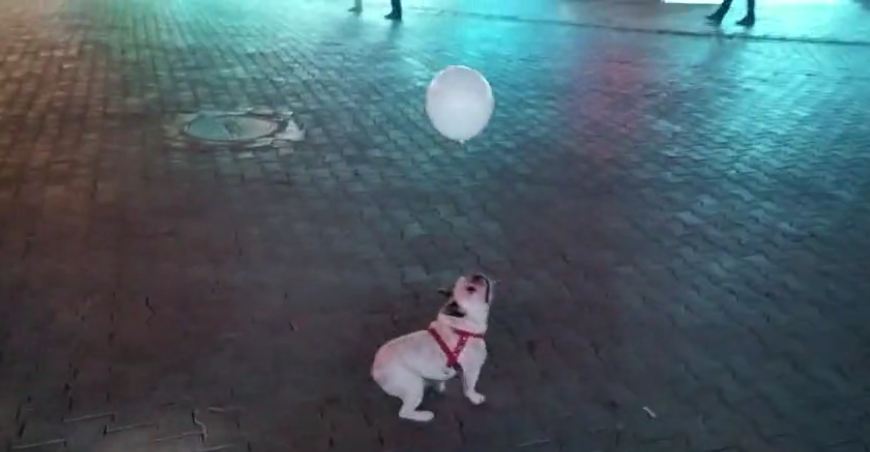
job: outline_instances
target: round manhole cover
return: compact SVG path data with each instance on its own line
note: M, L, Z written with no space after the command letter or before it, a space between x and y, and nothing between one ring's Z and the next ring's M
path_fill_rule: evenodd
M217 115L199 116L188 123L184 130L186 134L202 140L231 142L256 140L274 133L278 130L278 124L270 120L256 117L227 114L223 115Z

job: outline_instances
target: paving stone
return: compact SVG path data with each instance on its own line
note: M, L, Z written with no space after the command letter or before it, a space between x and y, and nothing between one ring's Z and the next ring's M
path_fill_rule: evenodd
M336 2L235 1L0 0L0 340L0 444L33 444L84 451L137 450L531 450L866 450L870 401L865 262L869 259L867 191L870 81L864 45L832 45L818 42L639 33L463 13L447 14L411 5L406 23L392 27L366 14L348 17ZM381 393L368 375L371 357L383 340L426 326L443 300L435 293L462 272L480 269L500 280L488 340L490 359L479 383L488 405L471 407L453 381L447 394L425 399L437 418L427 427L397 420L398 401ZM462 146L444 141L428 123L423 108L425 88L434 72L448 64L467 64L482 70L496 91L497 111L483 135ZM301 143L255 148L194 142L178 134L178 117L204 110L263 109L290 111L307 132ZM601 4L602 14L625 14L618 6Z

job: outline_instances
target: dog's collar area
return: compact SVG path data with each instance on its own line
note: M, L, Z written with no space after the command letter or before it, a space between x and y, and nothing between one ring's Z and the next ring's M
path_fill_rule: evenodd
M461 366L459 363L459 357L468 342L469 338L476 338L483 339L485 334L480 333L476 333L456 328L450 328L459 338L455 347L451 349L435 328L431 327L427 330L433 337L447 358L447 366L456 369L461 370Z
M483 333L476 333L456 328L452 327L451 326L451 330L455 333L461 337L465 336L466 337L471 337L483 339L485 337Z

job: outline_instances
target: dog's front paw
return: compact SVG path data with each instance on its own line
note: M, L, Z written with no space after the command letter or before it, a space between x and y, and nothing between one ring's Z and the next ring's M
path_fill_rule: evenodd
M418 422L431 422L434 418L434 413L430 411L422 411L424 410L416 411L405 413L400 413L398 417Z
M485 402L486 398L483 394L480 393L475 391L476 392L468 392L466 393L466 397L470 400L472 404L477 405L479 405Z

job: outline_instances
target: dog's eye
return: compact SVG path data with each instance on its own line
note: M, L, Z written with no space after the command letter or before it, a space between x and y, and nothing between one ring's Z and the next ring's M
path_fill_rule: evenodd
M466 289L468 293L474 293L476 290L476 288L472 286L468 286Z

